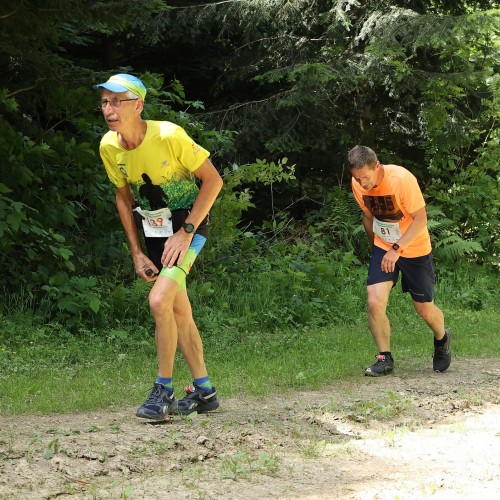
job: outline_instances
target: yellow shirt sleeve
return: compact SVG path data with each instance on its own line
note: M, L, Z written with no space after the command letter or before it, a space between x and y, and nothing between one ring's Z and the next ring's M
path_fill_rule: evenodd
M193 141L188 135L183 128L179 127L175 129L173 139L174 151L179 163L191 172L193 172L202 165L203 162L210 156L209 152Z

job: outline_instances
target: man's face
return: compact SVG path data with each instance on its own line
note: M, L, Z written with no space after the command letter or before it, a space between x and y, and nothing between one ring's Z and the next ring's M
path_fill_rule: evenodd
M102 108L102 112L108 126L113 131L118 131L123 130L124 127L133 120L136 115L136 108L137 100L120 101L120 108L113 108L109 103L104 107ZM102 101L110 101L114 99L127 99L128 97L126 92L122 93L118 93L112 92L104 88L101 95Z
M379 182L380 168L380 164L378 161L374 164L365 164L362 168L356 169L351 170L353 178L360 184L362 188L368 191L378 186Z

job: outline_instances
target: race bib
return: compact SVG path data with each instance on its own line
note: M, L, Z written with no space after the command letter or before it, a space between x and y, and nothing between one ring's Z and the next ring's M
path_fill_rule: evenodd
M374 217L373 222L373 230L375 234L376 234L387 243L396 243L402 236L400 226L398 222L393 223L380 221Z
M167 237L172 236L173 232L172 221L172 215L168 207L153 211L143 210L140 207L135 210L144 218L142 220L145 237Z

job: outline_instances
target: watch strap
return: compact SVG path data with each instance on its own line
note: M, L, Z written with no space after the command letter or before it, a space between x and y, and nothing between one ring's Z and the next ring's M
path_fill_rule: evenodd
M182 227L186 233L191 234L195 232L195 228L193 224L191 223L184 222L182 225Z
M398 254L402 254L404 250L396 243L395 242L392 246L392 250L393 248Z

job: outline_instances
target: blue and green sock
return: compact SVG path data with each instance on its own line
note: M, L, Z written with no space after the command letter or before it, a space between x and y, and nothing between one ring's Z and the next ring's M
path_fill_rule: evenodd
M173 392L173 384L172 379L170 376L169 378L157 376L156 381L156 383L162 384L168 391L171 395Z
M210 380L210 376L206 376L201 378L196 378L194 379L194 383L199 387L203 389L204 391L209 392L212 390L213 386Z

